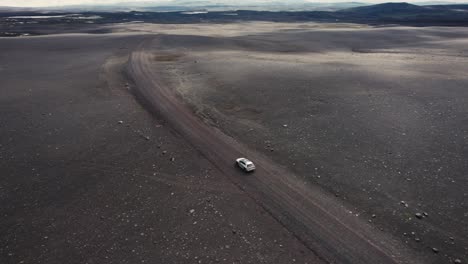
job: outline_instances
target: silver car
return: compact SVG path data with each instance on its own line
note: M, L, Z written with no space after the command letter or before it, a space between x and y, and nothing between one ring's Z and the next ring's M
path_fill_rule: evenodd
M250 172L255 170L255 166L252 161L249 160L245 158L237 158L236 161L237 165L242 169L247 172Z

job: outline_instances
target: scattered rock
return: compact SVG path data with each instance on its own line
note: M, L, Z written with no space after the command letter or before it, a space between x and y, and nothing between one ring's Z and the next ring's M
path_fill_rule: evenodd
M195 211L195 209L190 209L189 212L191 214L193 214Z
M423 212L423 216L426 217L428 217L428 213L427 212Z
M168 152L164 150L165 151L162 151L163 156L164 155Z
M125 123L121 120L117 122L119 123L117 124L121 124Z
M421 219L422 219L423 215L420 213L416 213L415 216L416 218Z
M460 264L463 262L459 259L455 259L453 262L453 263Z
M289 126L287 124L283 124L283 127L286 128Z
M416 243L417 242L420 242L421 241L420 238L415 238Z
M404 201L401 201L400 204L406 207L410 206Z
M372 214L372 218L376 218L376 215L374 214Z
M174 162L175 160L174 156L173 158L172 156L170 159L171 162Z
M150 140L150 137L148 136L146 136L142 134L139 135L146 140Z
M435 248L432 248L432 251L435 253L439 253L439 249Z

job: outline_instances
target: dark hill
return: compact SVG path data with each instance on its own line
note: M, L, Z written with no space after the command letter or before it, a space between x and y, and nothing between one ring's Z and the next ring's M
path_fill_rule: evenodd
M383 24L387 23L392 24L402 24L423 26L436 25L451 25L466 26L468 22L468 12L465 11L466 5L445 5L422 6L405 3L385 3L383 4L379 4L367 6L344 9L336 12L336 16L341 16L339 19L343 21L349 21L376 24Z
M422 13L431 13L436 11L432 8L425 7L402 2L403 3L386 3L367 6L357 7L341 10L340 12L352 13L356 15L367 16L395 15L406 14L410 14L412 15Z
M443 10L448 10L461 12L459 11L463 10L467 10L468 12L468 4L453 4L449 5L435 5L425 6L432 9Z

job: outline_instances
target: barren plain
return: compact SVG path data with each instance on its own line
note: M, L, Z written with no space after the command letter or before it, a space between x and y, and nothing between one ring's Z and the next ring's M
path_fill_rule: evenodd
M452 27L374 27L352 24L286 23L248 22L250 23L166 25L135 23L95 26L107 34L62 34L32 37L0 38L1 110L1 162L2 180L0 194L2 209L0 261L7 263L197 263L316 263L325 262L348 263L447 263L468 261L468 182L466 175L468 168L468 29ZM259 162L259 170L250 176L239 173L229 162L234 154L245 154ZM372 244L367 253L353 254L367 243ZM354 245L345 245L343 241L356 241Z

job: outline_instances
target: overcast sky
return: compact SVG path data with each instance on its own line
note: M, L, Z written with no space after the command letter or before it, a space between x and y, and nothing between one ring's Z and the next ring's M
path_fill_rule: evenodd
M80 4L102 4L124 2L142 2L142 0L0 0L0 6L18 6L27 7L50 6L58 6ZM310 2L346 2L352 0L304 0ZM235 0L217 0L212 2L225 3L238 3L241 1ZM386 2L392 2L392 0L383 1L381 0L364 0L358 2L369 2L373 3ZM420 2L426 0L393 0L393 2ZM150 1L146 0L145 2L163 3L171 2L171 0L156 0ZM447 0L453 2L467 2L468 0ZM252 0L252 2L268 2L268 0ZM289 0L283 0L282 3L287 3ZM296 2L298 0L290 0ZM198 0L192 0L194 2ZM241 2L245 2L245 0Z

